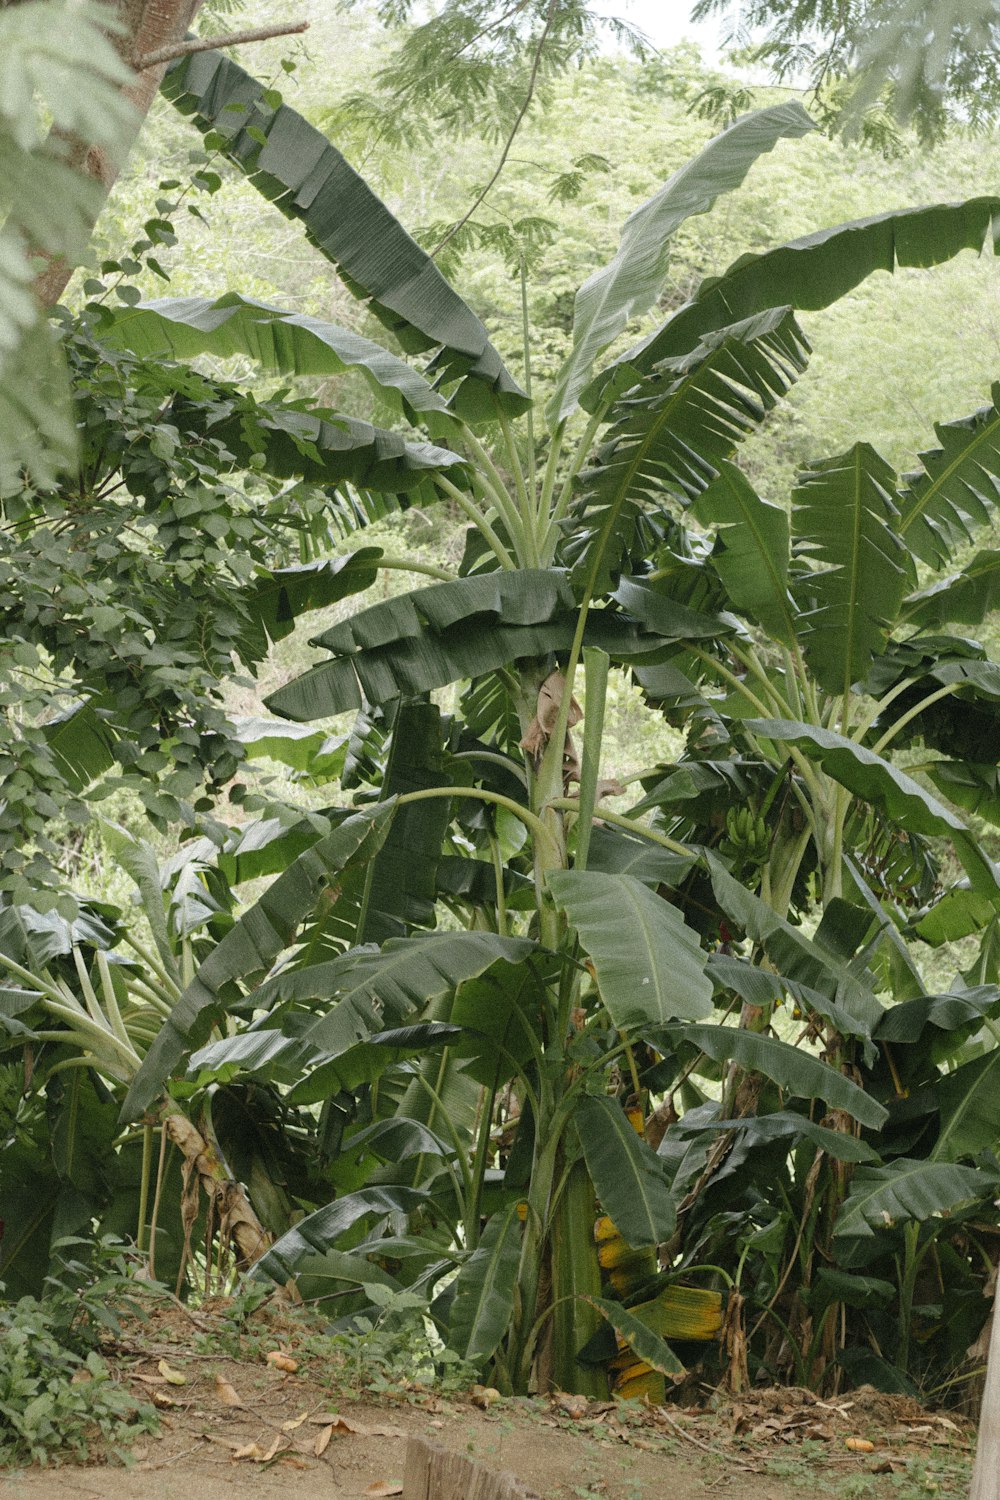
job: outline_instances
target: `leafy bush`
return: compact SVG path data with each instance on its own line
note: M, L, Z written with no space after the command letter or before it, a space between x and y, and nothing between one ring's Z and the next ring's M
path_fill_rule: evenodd
M83 1260L64 1260L63 1276L49 1278L43 1299L27 1296L7 1305L0 1301L0 1464L45 1463L57 1456L86 1459L95 1440L119 1449L158 1425L156 1410L117 1384L96 1346L102 1329L118 1327L116 1308L130 1283L119 1260L107 1272L95 1274ZM82 1243L68 1240L65 1247Z

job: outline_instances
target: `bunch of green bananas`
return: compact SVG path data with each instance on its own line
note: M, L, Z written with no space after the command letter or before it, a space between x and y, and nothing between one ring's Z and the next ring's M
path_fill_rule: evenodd
M744 806L739 808L729 807L726 817L726 835L721 847L725 853L758 864L764 863L769 858L770 838L767 827L761 815L755 814L752 808Z

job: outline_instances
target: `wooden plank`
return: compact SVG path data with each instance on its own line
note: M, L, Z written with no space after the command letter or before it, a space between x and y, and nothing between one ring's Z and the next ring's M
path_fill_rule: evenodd
M407 1442L402 1500L538 1500L537 1496L510 1473L492 1471L480 1463L419 1437L411 1436Z
M1000 1500L1000 1280L994 1301L993 1321L988 1358L986 1379L981 1411L976 1461L971 1490L970 1500Z

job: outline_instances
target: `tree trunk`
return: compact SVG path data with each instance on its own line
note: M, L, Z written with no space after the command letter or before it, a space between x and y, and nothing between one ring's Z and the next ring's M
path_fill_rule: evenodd
M127 65L131 67L135 60L170 47L183 40L204 0L106 0L109 9L116 17L122 28L121 32L109 31L112 42ZM70 164L100 182L105 199L117 178L121 163L112 162L105 153L86 141L76 139L71 142L67 157ZM148 114L168 64L164 62L135 74L122 91L135 108L133 144ZM47 308L59 301L75 268L60 257L53 257L36 279L35 292L41 306Z
M1000 1314L995 1294L992 1330L987 1365L987 1371L981 1409L976 1460L972 1483L970 1500L1000 1500Z

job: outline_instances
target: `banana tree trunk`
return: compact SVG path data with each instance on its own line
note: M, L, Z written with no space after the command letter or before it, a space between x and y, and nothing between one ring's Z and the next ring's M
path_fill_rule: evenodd
M971 1488L970 1500L1000 1500L1000 1315L995 1292L992 1329L987 1364L986 1380L981 1409L976 1459Z
M581 1365L576 1358L578 1351L597 1330L601 1317L582 1297L602 1295L601 1277L594 1234L594 1225L597 1211L594 1192L582 1159L574 1164L555 1211L551 1240L553 1317L552 1380L556 1389L605 1400L609 1391L605 1366Z

